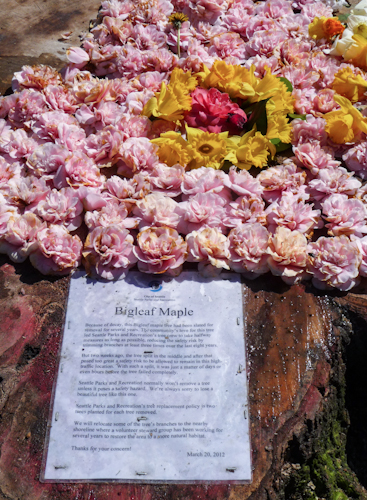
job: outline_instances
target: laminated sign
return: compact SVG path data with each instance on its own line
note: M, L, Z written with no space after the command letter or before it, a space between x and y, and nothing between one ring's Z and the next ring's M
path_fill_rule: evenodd
M241 281L237 275L228 273L214 279L201 278L196 272L183 272L177 279L131 272L125 281L104 283L89 279L82 273L74 274L71 282L59 368L44 462L43 481L65 482L69 481L174 482L227 481L243 482L251 480L247 382Z

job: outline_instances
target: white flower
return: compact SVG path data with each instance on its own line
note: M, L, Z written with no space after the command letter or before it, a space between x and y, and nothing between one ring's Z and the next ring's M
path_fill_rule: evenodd
M328 50L324 50L324 52L330 54L328 55L337 56L343 56L352 44L356 42L352 38L354 34L353 31L348 28L344 30L342 37L337 37L330 51Z
M357 4L351 11L353 15L363 16L367 16L367 0L363 0Z
M366 15L350 15L347 20L347 25L349 29L349 30L353 31L353 34L357 34L362 36L367 39L367 19ZM343 35L344 37L344 32Z

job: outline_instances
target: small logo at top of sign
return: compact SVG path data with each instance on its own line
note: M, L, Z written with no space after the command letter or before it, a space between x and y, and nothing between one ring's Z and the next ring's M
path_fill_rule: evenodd
M162 290L162 283L156 280L152 281L148 284L150 291L154 292L158 292Z

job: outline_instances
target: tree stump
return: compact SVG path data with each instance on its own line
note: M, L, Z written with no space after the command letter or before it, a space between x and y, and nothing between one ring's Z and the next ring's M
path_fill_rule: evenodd
M5 257L0 257L0 398L1 412L0 499L54 500L79 499L87 500L132 498L137 499L249 499L254 500L283 499L331 499L366 498L367 429L366 366L367 341L364 337L367 314L366 284L350 294L320 294L309 285L287 286L269 275L254 282L246 281L243 286L246 343L248 352L250 420L252 452L253 482L245 485L211 484L193 485L95 484L44 484L39 481L43 450L67 297L69 278L44 278L27 264L18 265L10 264Z

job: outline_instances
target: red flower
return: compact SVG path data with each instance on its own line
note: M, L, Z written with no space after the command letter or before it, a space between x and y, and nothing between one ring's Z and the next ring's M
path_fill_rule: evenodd
M192 103L192 108L189 112L185 113L185 120L189 126L213 133L219 133L225 131L229 131L232 135L240 132L247 120L245 112L235 103L231 101L227 93L223 93L214 88L208 90L198 87L191 93Z

